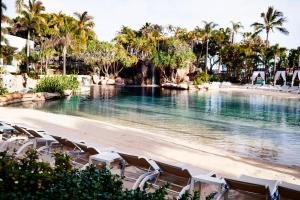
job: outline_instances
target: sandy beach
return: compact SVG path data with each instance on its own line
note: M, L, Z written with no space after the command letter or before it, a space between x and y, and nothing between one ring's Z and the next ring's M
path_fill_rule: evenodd
M197 174L209 171L213 171L222 176L236 177L242 174L263 178L282 180L292 183L300 184L300 168L298 167L281 165L277 164L272 164L252 159L248 159L226 154L219 149L215 149L202 145L197 147L190 145L186 142L169 136L147 132L147 130L140 130L99 121L80 117L55 114L29 109L0 107L0 121L4 121L10 123L22 125L26 127L45 131L49 134L65 137L75 141L83 142L96 147L100 150L115 150L144 156L154 159L159 160L184 167L189 168L193 174Z
M272 86L269 90L269 88L259 87L251 87L247 88L247 86L234 86L236 85L226 88L221 88L217 89L218 91L227 92L238 92L248 94L261 95L270 96L275 99L291 99L300 100L300 89L277 89L279 88L273 89Z

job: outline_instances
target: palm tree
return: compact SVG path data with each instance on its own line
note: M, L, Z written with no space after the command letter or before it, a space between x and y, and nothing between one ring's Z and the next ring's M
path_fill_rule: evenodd
M4 16L4 12L7 8L5 4L1 1L1 38L0 42L5 41L6 43L5 37L4 39L4 34L7 33L7 28L2 26L2 23L6 23L10 21L8 17L5 15Z
M14 25L14 32L22 31L26 31L27 33L27 42L26 46L27 48L26 53L27 57L29 57L30 51L30 45L29 43L31 36L32 33L38 33L43 25L45 21L41 13L45 10L45 8L42 3L41 1L33 0L28 0L28 5L26 4L22 4L20 12L21 16L21 17L16 19L18 20Z
M207 59L208 61L208 49L209 41L212 35L212 33L214 30L218 25L216 23L212 22L203 21L204 25L203 32L203 39L206 43L206 48L205 65L205 72L207 73L208 64Z
M24 0L16 0L15 3L16 12L20 14L23 8L24 4Z
M72 46L72 42L74 37L74 34L76 30L76 20L73 18L69 16L60 13L55 15L53 20L56 22L55 25L55 29L57 30L58 34L56 37L59 42L63 47L63 74L66 75L66 60L67 52L68 48Z
M270 31L274 31L274 29L275 29L282 33L286 35L289 34L288 30L282 26L287 21L282 12L274 9L272 6L269 6L267 12L265 13L261 13L261 18L263 18L263 23L256 22L251 25L252 26L255 28L255 32L254 35L256 35L260 33L264 30L266 31L266 43L269 47L269 35Z
M238 33L239 29L243 28L243 24L242 26L241 22L234 23L236 22L231 21L232 27L232 31L231 29L232 33L231 42L233 45L234 41L234 36Z
M76 12L74 13L75 17L75 20L76 18L78 22L77 22L75 34L76 36L79 40L81 45L80 44L81 49L83 46L85 49L87 42L88 38L94 36L94 33L92 29L94 26L93 17L89 15L87 11L86 11L82 13Z

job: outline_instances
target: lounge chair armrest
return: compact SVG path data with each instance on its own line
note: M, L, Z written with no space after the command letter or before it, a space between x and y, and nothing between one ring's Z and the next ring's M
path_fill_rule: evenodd
M143 175L138 178L140 179L141 177L141 181L140 182L136 182L136 184L139 183L138 186L140 189L143 189L144 186L147 181L157 176L160 172L161 171L156 170L154 171L152 171L145 174L143 174L147 176L143 176ZM133 189L137 189L137 186L135 185L134 184Z
M81 170L79 171L84 170L91 164L87 163L81 167L80 169Z
M183 195L190 190L191 185L189 184L184 187L182 189L178 195L177 199L180 199L182 196Z

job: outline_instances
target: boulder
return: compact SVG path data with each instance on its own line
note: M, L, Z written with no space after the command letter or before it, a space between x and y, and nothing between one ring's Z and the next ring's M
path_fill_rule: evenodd
M69 96L73 94L72 93L73 91L69 89L65 90L64 89L64 94L65 96Z
M29 88L35 88L37 84L38 81L30 78L27 78L26 87Z
M185 89L185 90L189 89L189 85L188 82L183 82L181 83L180 83L176 86L180 89Z
M125 84L128 85L133 85L134 83L135 82L131 79L125 79Z
M100 81L100 79L98 75L92 75L92 77L93 83L98 85Z
M189 82L190 80L189 76L184 76L183 81L185 82Z
M115 80L113 79L108 79L106 83L108 85L115 85Z
M125 84L125 80L120 77L117 77L115 80L115 84L118 85L124 85Z
M189 68L187 67L185 68L181 68L177 69L176 74L176 79L178 82L183 81L185 77L189 74Z
M197 87L194 85L189 85L189 90L197 90Z
M174 83L166 83L162 84L162 87L166 88L175 89L182 89L186 90L189 89L189 85L188 82L182 82L178 84Z

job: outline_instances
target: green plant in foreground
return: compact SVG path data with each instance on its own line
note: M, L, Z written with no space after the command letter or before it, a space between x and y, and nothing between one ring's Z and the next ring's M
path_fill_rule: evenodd
M62 95L64 94L64 90L72 90L74 91L78 89L79 87L79 83L76 77L74 76L67 76L58 75L54 76L46 77L40 80L36 87L34 91L37 92L43 92L58 93Z
M166 188L169 186L164 186L151 193L147 193L139 189L133 190L123 189L122 180L119 176L113 175L107 168L97 169L93 166L88 167L84 170L75 170L70 163L70 157L64 154L54 154L55 160L55 166L51 167L49 163L42 162L38 161L38 153L34 150L29 150L22 159L18 159L3 152L0 152L0 199L21 199L25 200L46 199L73 199L77 200L86 199L117 200L161 200L166 199ZM185 194L180 200L196 199L192 195Z
M205 72L198 72L195 77L194 82L195 85L200 85L204 83L209 81L210 79L209 75Z
M1 85L3 84L1 80L0 81L0 95L3 95L8 93L8 90Z

